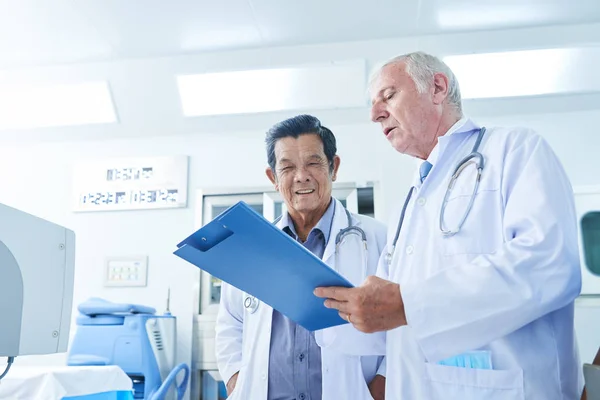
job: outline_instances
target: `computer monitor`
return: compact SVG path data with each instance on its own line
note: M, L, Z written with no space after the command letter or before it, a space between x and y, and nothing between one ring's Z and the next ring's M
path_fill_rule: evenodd
M0 334L0 357L14 357L24 355L39 355L66 352L69 338L74 279L75 245L75 233L66 228L16 209L0 204L0 314L2 318L2 330ZM0 365L0 373L4 369Z

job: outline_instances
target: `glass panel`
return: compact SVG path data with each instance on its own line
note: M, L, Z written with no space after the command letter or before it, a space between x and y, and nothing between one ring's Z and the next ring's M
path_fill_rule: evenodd
M249 206L260 214L263 215L263 205L261 204L249 204Z
M357 202L357 192L355 187L350 187L349 185L345 185L345 187L334 187L332 191L332 196L341 202L344 207L349 211L355 213L358 211Z
M365 187L363 188L358 188L358 213L367 216L374 217L374 195L372 187Z
M212 209L212 215L215 217L219 215L230 207L229 205L225 206L213 206ZM257 212L262 215L263 213L263 205L261 204L253 204L249 203L248 205Z
M221 285L222 281L214 276L210 276L210 304L217 304L220 302L221 292Z
M582 217L581 224L583 248L585 259L585 263L588 269L594 274L600 276L600 212L589 212Z
M201 386L202 394L201 399L212 400L226 400L227 396L225 383L221 381L217 381L213 376L212 371L201 371Z
M249 206L263 216L263 210L262 195L257 193L231 193L233 194L211 195L203 196L203 214L202 223L205 225L233 205L240 201L245 201ZM203 271L201 277L200 312L205 313L210 309L216 312L215 306L219 304L221 296L221 280Z
M275 218L281 217L282 213L283 206L282 202L275 202L274 206L274 210Z
M212 214L215 216L219 215L223 212L229 207L227 206L213 206L212 209Z

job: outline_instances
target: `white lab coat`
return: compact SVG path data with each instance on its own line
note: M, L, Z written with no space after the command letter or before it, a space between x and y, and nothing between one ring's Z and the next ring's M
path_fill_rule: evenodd
M221 303L216 326L216 349L218 366L223 381L227 383L234 374L239 371L236 386L229 399L238 400L266 400L268 389L268 370L272 315L273 309L261 301L255 313L251 313L243 307L244 293L226 283L222 288ZM385 333L369 334L360 333L348 324L315 332L317 342L321 347L322 369L322 400L338 400L342 399L367 400L371 398L367 385L377 373L385 376ZM385 243L386 227L374 219L352 214L353 223L365 231L368 243L368 260L367 275L375 275L379 258ZM337 201L329 241L324 252L323 259L329 266L335 269L335 236L342 229L347 227L347 217L341 202ZM340 250L340 264L337 271L355 285L360 285L366 277L363 273L361 263L344 258L344 249L349 247L341 245ZM351 255L356 255L357 251L352 251ZM282 228L281 221L277 227ZM359 243L357 239L352 244Z
M555 154L541 137L527 129L488 129L480 148L485 158L485 167L472 209L460 233L448 238L442 236L439 227L440 209L452 171L459 161L471 152L478 133L466 133L476 125L470 120L462 119L443 137L430 157L433 167L423 185L415 178L416 189L407 212L389 271L382 256L379 273L400 284L408 325L388 332L386 400L423 399L502 400L525 399L562 400L579 399L582 385L573 324L574 302L580 291L581 282L574 203L571 186ZM447 224L453 227L467 205L472 191L474 174L467 179L459 178L445 212ZM491 350L493 369L471 369L438 365L438 361L473 350ZM386 248L390 248L398 223L399 209L388 226L388 240Z

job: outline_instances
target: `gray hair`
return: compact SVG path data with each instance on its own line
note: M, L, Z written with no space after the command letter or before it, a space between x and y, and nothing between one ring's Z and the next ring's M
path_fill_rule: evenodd
M436 73L442 73L447 76L449 85L448 92L448 103L456 108L458 113L462 115L462 102L459 84L452 70L440 59L432 55L422 52L412 52L392 58L379 67L371 77L369 87L371 87L374 81L380 74L382 69L389 65L401 62L405 63L407 73L413 80L419 93L423 93L429 89Z

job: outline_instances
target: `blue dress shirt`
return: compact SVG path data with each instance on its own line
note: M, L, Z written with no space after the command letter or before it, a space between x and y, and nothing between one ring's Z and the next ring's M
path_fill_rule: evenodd
M269 363L268 400L321 400L322 394L321 355L320 347L316 344L314 333L308 331L275 310L273 310ZM301 241L296 233L293 223L287 214L283 218L283 230L302 244L315 255L322 259L330 234L335 208L335 202L331 201L327 210L315 227L311 230L305 242Z

